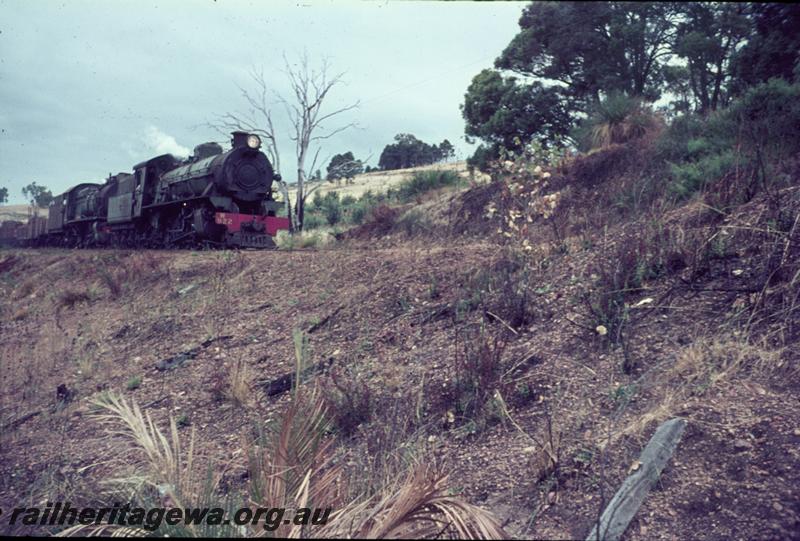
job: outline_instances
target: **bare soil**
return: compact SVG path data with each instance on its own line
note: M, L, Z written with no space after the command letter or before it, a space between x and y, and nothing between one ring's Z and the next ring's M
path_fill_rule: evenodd
M505 247L493 234L496 224L476 225L493 194L480 187L465 197L459 234L438 238L386 238L379 249L367 233L319 251L244 252L0 250L0 349L0 509L58 498L90 502L105 478L141 457L119 455L93 416L88 400L112 390L138 402L162 427L170 416L186 418L182 434L195 430L200 454L207 462L227 465L225 483L232 488L247 482L243 443L256 420L277 419L290 396L268 397L256 383L294 371L293 329L310 330L311 361L334 358L334 367L368 386L378 410L340 444L358 466L369 449L389 453L373 441L377 431L398 431L393 413L416 410L414 428L406 433L408 446L422 460L437 461L451 473L452 490L497 514L513 537L583 539L659 423L675 415L688 419L687 431L658 483L626 532L625 539L800 539L800 356L795 327L780 318L766 321L745 348L738 309L754 300L747 286L755 283L763 254L743 247L712 259L701 277L680 266L646 283L638 298L628 299L632 317L622 346L598 334L581 298L593 283L588 277L600 245L573 240L566 249L536 253L541 264L529 279L533 317L512 332L484 307L455 316L453 307L474 293L476 275L504 264ZM502 377L483 417L448 416L456 409L447 391L457 360L480 326L502 340ZM245 366L253 384L248 405L218 398L214 390L220 375L238 363ZM158 370L158 363L192 349L196 354L170 370ZM757 201L738 218L758 223ZM768 330L779 327L789 329L779 345ZM558 465L548 463L546 449L558 454ZM497 414L498 404L504 404L508 415Z

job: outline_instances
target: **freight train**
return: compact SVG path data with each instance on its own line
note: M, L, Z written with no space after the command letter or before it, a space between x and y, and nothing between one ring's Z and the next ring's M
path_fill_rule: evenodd
M276 215L283 205L273 199L273 182L280 180L268 158L260 149L261 141L257 135L237 131L232 133L231 149L225 152L218 143L206 143L196 146L192 156L182 161L171 154L160 155L135 165L131 173L124 172L109 176L104 183L80 183L54 198L50 205L47 219L33 215L26 223L3 222L0 226L0 242L13 245L79 247L171 247L194 246L245 248L275 248L274 238L279 230L289 229L290 219Z

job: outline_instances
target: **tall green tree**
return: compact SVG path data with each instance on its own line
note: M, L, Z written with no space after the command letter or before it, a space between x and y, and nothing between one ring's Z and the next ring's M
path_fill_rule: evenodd
M752 30L745 45L737 52L733 60L734 90L737 94L742 92L749 87L773 78L780 78L790 82L800 82L800 16L800 5L789 3L752 3L747 6L746 11Z
M658 98L662 89L661 70L672 53L671 45L675 32L676 4L664 2L534 2L525 8L519 22L521 29L495 62L496 67L534 78L556 81L565 87L565 96L571 99L573 108L585 111L600 102L603 94L618 93L654 100Z
M0 204L6 203L8 200L8 188L4 187L3 187L1 188L0 189Z
M360 160L356 160L352 152L350 151L342 154L338 154L333 157L327 167L327 174L326 178L329 180L343 179L349 179L364 172L363 164Z
M465 132L467 136L479 138L493 145L500 145L512 150L535 138L547 146L567 134L571 125L571 119L566 107L562 90L555 86L545 87L541 82L519 83L515 77L503 77L499 72L487 69L475 76L467 90L462 107L462 115L466 122Z
M440 160L447 160L453 158L455 155L455 150L454 146L450 143L448 139L444 139L438 146L438 152Z
M749 23L745 15L745 7L741 4L727 4L704 2L682 4L674 49L677 56L686 60L688 80L695 102L695 109L703 115L727 103L729 95L728 84L731 74L730 64L738 46L745 40L749 29Z
M50 190L43 186L39 186L35 181L22 188L22 193L31 204L43 208L48 206L53 199L53 196Z

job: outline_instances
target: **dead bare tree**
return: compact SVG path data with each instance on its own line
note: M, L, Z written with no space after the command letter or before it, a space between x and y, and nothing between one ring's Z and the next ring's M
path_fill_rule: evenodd
M306 200L313 190L306 192L306 179L316 166L321 148L319 143L357 125L353 122L328 130L322 125L335 117L358 107L359 101L327 113L323 111L323 105L333 87L342 82L343 72L331 76L329 59L323 58L320 68L314 69L309 62L308 55L304 52L294 67L284 54L285 73L290 83L292 95L288 99L269 87L263 70L252 69L250 75L254 85L253 89L239 88L250 109L247 114L226 112L208 125L225 134L236 129L259 135L266 144L264 148L276 172L280 172L280 156L278 146L278 137L273 120L272 105L276 102L282 104L293 129L289 139L295 142L296 166L296 192L294 209L291 208L288 185L284 180L278 181L286 204L287 214L290 218L293 231L302 230ZM305 163L313 150L313 158L308 169Z

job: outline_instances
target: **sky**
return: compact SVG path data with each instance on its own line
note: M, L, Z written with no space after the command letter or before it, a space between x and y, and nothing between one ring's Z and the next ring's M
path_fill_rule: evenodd
M304 53L317 68L326 57L332 74L343 73L342 83L331 89L322 113L359 101L360 106L323 124L320 135L352 122L358 125L326 139L319 153L322 173L333 155L349 151L375 167L383 148L399 133L410 133L433 145L447 138L456 146L456 158L465 159L475 148L464 141L464 124L459 107L472 77L492 63L517 32L524 2L406 2L191 0L130 1L124 0L0 0L0 187L8 187L11 205L25 203L20 189L34 180L57 194L80 182L102 182L111 173L130 171L135 164L164 152L188 155L195 145L211 140L227 144L229 139L208 125L226 112L249 113L240 89L255 90L250 73L262 69L272 91L289 96L284 57L294 64ZM271 97L281 157L281 173L289 182L295 181L295 149L285 109Z

